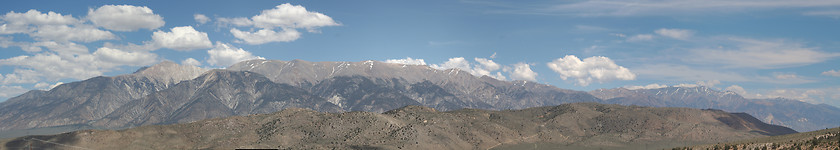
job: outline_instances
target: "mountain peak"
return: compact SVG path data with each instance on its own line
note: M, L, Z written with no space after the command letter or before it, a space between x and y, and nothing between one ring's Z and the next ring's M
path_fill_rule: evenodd
M208 70L206 69L195 66L181 65L171 61L163 61L159 63L148 67L144 67L129 75L146 77L161 80L168 82L175 82L192 79L196 77L206 71Z

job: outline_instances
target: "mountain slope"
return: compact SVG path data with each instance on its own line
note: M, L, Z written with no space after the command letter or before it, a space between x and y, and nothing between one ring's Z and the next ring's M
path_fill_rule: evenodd
M607 103L627 105L634 105L664 107L675 107L706 108L719 109L730 112L744 112L759 118L763 121L772 124L787 126L799 131L811 131L828 128L835 127L840 120L840 109L835 107L823 104L817 105L794 100L782 99L747 99L732 92L722 92L705 87L671 87L655 89L641 89L631 90L623 88L594 90L589 93L595 96L604 99Z
M186 124L145 126L126 130L88 130L48 136L30 136L4 140L0 146L7 148L19 148L30 144L40 148L62 148L61 145L44 143L36 140L41 140L93 149L127 148L134 149L222 149L245 148L316 149L336 148L341 149L485 149L537 142L593 148L615 148L647 143L657 148L680 146L684 144L710 143L766 136L760 133L771 135L795 133L792 129L764 124L746 116L730 114L722 111L681 108L660 108L625 106L590 103L574 103L556 106L507 111L496 111L469 109L445 112L439 112L429 107L409 106L379 114L368 112L326 113L303 109L288 109L270 114L254 115L205 120Z
M673 149L720 149L728 147L735 147L743 149L825 149L829 150L836 149L840 149L840 127L827 129L808 132L784 135L777 136L756 138L723 143L712 144L708 145L699 145L687 147L679 147Z
M250 72L242 71L212 70L194 79L181 82L168 89L153 93L145 97L133 100L102 119L92 123L93 125L114 128L156 124L164 124L190 122L204 119L273 112L291 107L308 108L326 112L336 112L341 111L338 107L319 97L313 96L304 90L284 84L278 84L270 81L262 75Z
M476 77L464 71L457 69L439 70L423 65L410 65L386 63L375 61L349 62L311 62L300 60L287 61L271 60L250 60L231 65L228 70L250 71L262 74L277 83L284 83L307 89L335 77L365 77L375 81L386 81L386 84L397 83L405 85L411 85L420 83L428 85L435 85L444 90L435 93L443 94L438 96L429 95L421 100L417 97L412 97L415 93L408 94L410 98L426 106L432 106L438 109L447 110L452 110L460 108L503 109L519 109L540 106L556 105L574 102L601 102L601 100L583 92L560 89L552 86L524 81L500 81L486 76L482 77Z
M110 113L129 101L146 95L153 92L165 89L178 82L194 78L206 70L192 66L182 66L168 61L149 67L143 68L132 74L123 75L112 77L96 77L82 81L63 84L48 91L34 90L0 103L0 131L6 130L56 126L76 124L85 124L93 120L98 119Z

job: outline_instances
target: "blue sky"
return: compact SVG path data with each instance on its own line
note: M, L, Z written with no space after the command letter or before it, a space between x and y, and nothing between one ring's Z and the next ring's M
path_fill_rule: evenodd
M285 60L299 59L311 61L355 61L374 60L428 65L439 69L460 68L478 76L487 75L506 80L527 80L549 84L562 88L587 91L602 88L647 88L702 85L736 92L750 98L786 97L813 103L825 103L840 107L840 1L810 0L799 1L769 0L724 1L720 0L640 1L604 0L512 2L508 1L425 1L139 1L123 2L95 1L12 1L0 6L0 86L0 101L33 89L48 89L57 84L77 81L100 75L109 76L130 73L140 67L154 64L164 60L210 68L222 68L238 61L258 58Z

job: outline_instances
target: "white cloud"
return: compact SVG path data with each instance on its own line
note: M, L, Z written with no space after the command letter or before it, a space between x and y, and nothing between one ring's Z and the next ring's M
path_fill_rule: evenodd
M64 83L62 82L58 82L54 84L50 84L45 82L39 82L32 87L38 89L39 89L47 91L62 84Z
M710 80L708 81L697 81L696 84L700 86L708 87L713 88L711 87L715 87L715 85L722 83L718 80Z
M742 96L746 97L748 96L746 90L742 87L738 85L732 85L724 89L727 91L730 91Z
M227 44L222 43L217 41L216 47L207 51L210 57L207 61L210 65L221 66L229 66L238 62L247 60L260 59L266 59L262 57L255 56L251 53L240 48L233 47Z
M516 80L520 80L535 81L536 83L536 76L539 75L535 72L531 70L530 65L522 62L513 65L513 69L510 73L510 75L511 79Z
M681 84L673 85L673 87L677 87L692 88L700 86L696 84L691 84L683 83Z
M582 60L573 55L567 55L563 58L559 58L551 62L547 63L547 66L559 74L563 80L567 80L569 78L575 78L577 81L576 85L587 86L594 81L601 83L616 80L634 80L637 76L626 68L616 64L609 58L601 56L597 56L586 58Z
M25 13L10 12L1 17L0 18L4 24L0 28L0 34L5 34L24 33L37 40L42 41L51 41L66 42L70 41L89 42L103 40L116 39L116 36L110 32L98 29L90 25L80 24L83 22L70 15L64 15L50 11L46 13L42 13L36 10L30 10ZM22 48L26 49L23 45Z
M211 19L205 15L201 14L194 14L194 20L200 24L204 24L210 21L211 21Z
M633 36L629 38L627 38L627 41L635 42L636 41L649 41L653 39L653 35L649 34L639 34L634 36Z
M453 57L455 58L451 58L447 61L442 64L433 64L429 66L436 69L443 70L448 69L455 68L467 71L471 71L470 63L465 59L462 57Z
M16 46L27 52L33 53L43 51L42 47L46 48L59 54L60 55L69 55L84 54L88 53L88 49L84 45L80 45L72 42L66 42L44 41L31 43L29 42L19 42L11 41L11 38L3 39L5 38L0 38L0 47L5 48L12 46Z
M0 86L0 99L7 99L12 97L17 96L26 92L30 90L26 89L25 89L20 86L7 86L4 85Z
M650 84L643 86L624 86L625 89L633 90L644 89L656 89L669 87L667 85L663 85L657 84L653 83L655 84Z
M156 14L154 14L152 10L145 6L119 5L105 5L95 9L89 9L87 18L94 24L107 29L117 31L134 31L140 29L148 29L150 30L159 28L165 24L162 17Z
M414 59L410 57L408 57L404 59L389 59L384 62L389 63L402 64L409 65L426 65L426 61L425 63L424 59Z
M228 25L228 24L236 26L253 26L253 20L252 22L249 18L241 17L236 17L234 18L218 18L216 19L218 24L224 25Z
M312 29L325 26L335 26L339 25L332 18L321 13L307 11L305 7L298 5L292 5L287 3L276 6L275 9L263 10L261 14L252 17L254 26L262 28L274 28L279 27L290 28L303 28Z
M70 56L62 56L47 52L28 56L24 55L5 59L0 59L0 65L15 66L15 68L12 74L6 74L3 83L5 84L16 83L35 83L39 81L48 80L53 81L66 78L81 79L86 79L90 77L102 75L103 72L113 68L116 65L109 65L99 62L93 55L85 54Z
M501 74L501 72L493 72L498 70L502 67L491 60L484 58L475 58L476 61L479 61L479 64L474 64L462 57L455 57L450 59L442 64L431 64L430 67L441 70L456 68L470 73L475 76L487 76L492 77L499 80L506 80L506 77Z
M103 40L107 40L116 39L115 35L108 31L101 30L91 26L85 25L76 25L75 27L71 27L66 25L57 25L53 26L40 26L35 32L30 34L31 36L41 40L49 40L65 42L67 41L90 42Z
M656 34L667 37L682 40L686 40L692 37L694 33L694 31L682 29L671 29L664 28L653 31L656 33Z
M57 54L53 52L47 51L31 55L25 55L4 59L0 59L0 66L14 66L14 71L9 74L5 74L0 84L16 84L27 83L50 82L56 82L57 80L70 78L79 80L101 75L105 72L109 72L124 66L141 66L150 65L158 62L157 55L149 52L143 51L132 52L104 47L100 48L92 54L87 52L86 48L82 47L75 52L60 52ZM59 43L58 47L62 47ZM52 47L48 45L45 47Z
M63 15L59 13L51 12L43 13L37 10L32 9L24 13L19 13L12 11L7 13L0 18L5 24L0 25L0 34L27 33L33 30L29 25L34 25L38 26L45 25L62 25L75 24L81 22L75 18L71 15Z
M14 24L23 24L46 25L59 25L74 24L80 22L79 20L75 18L70 15L64 15L50 11L46 13L43 13L37 10L31 9L24 13L17 13L12 11L4 15L2 18L5 21Z
M77 44L72 42L59 42L47 41L45 42L36 42L31 44L30 46L44 47L59 54L60 55L74 55L85 54L89 53L88 49L86 46Z
M272 42L288 42L293 41L301 37L301 33L296 30L292 29L285 29L280 32L276 32L270 29L262 29L255 32L240 31L240 30L234 28L229 31L238 39L237 42L243 42L249 44L255 45L267 43Z
M38 75L38 73L32 70L29 70L15 69L13 73L5 75L0 82L0 84L9 84L30 83L34 83L38 81L39 80Z
M180 63L183 65L196 66L200 66L201 64L202 63L197 60L193 58L188 58L184 60Z
M99 61L103 62L102 65L108 66L112 65L117 66L127 65L128 66L144 66L153 64L158 62L156 54L150 53L144 51L130 52L123 51L118 49L115 49L104 47L97 49L93 54Z
M493 71L497 70L501 68L501 65L500 65L489 59L483 58L474 58L474 60L480 64L482 69L484 69L488 71Z
M213 47L212 43L209 39L207 33L197 31L191 26L183 26L179 27L175 27L171 29L171 32L155 31L152 36L153 42L158 46L171 49L184 51L189 50L208 48Z
M734 49L721 48L701 49L696 49L690 50L691 55L688 55L685 60L700 64L721 64L725 68L745 68L768 69L773 69L807 65L822 62L833 58L840 57L840 53L821 52L814 48L804 47L798 43L793 43L782 41L765 41L741 38L729 38L728 40L735 43L738 48Z
M820 74L828 76L840 77L840 71L834 70L830 70L823 72Z
M301 33L296 29L305 29L309 32L319 32L317 29L321 27L332 26L339 26L340 24L336 22L330 17L321 13L309 11L304 7L299 5L292 5L288 3L279 5L272 9L264 10L259 14L250 18L236 17L238 18L221 18L217 19L220 24L231 24L236 26L261 28L255 32L244 31L234 28L229 31L242 42L254 45L262 44L270 42L286 42L293 41L300 38ZM275 32L277 28L281 29L281 32Z

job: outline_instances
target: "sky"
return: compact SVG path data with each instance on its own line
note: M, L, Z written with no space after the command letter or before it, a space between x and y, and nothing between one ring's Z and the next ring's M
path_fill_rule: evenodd
M223 68L240 61L253 59L327 61L356 61L375 60L385 62L426 65L438 69L458 68L478 76L486 75L502 80L523 80L553 85L561 88L585 91L621 87L632 89L657 88L671 86L704 86L738 93L747 98L789 98L816 104L840 105L840 0L738 0L609 0L533 1L527 2L486 0L370 1L126 1L50 1L28 0L4 2L0 10L0 102L30 90L47 90L61 84L83 80L97 76L113 76L127 73L164 61L209 68Z

